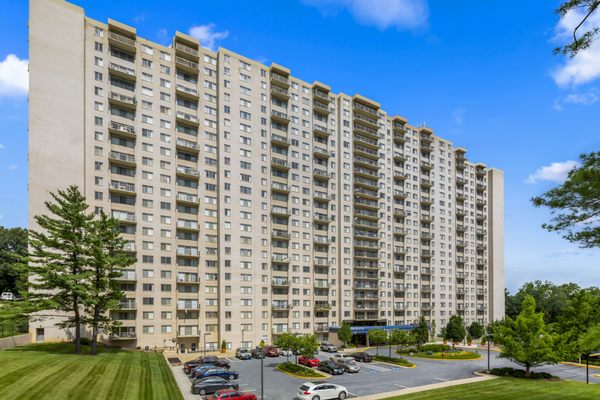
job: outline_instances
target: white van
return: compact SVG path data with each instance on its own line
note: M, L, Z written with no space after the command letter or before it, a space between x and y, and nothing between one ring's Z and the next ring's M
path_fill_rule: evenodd
M0 297L0 300L5 301L13 301L14 299L14 294L10 292L3 292Z

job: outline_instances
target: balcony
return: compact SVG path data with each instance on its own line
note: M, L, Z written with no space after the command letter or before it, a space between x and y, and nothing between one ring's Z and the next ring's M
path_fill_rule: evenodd
M393 134L393 138L394 142L398 143L403 144L406 142L406 138L404 133L398 132L394 132Z
M354 223L355 227L363 228L367 229L378 230L379 224L376 222L355 218Z
M421 204L428 205L434 204L433 203L433 199L431 197L425 196L421 196L420 200Z
M288 302L273 302L272 305L272 309L275 310L288 310L292 309L292 304Z
M375 108L364 105L355 101L353 103L353 108L355 113L357 112L369 117L378 118L378 110Z
M115 192L123 193L128 194L135 194L135 185L131 183L116 181L114 181L114 180L110 182L109 190Z
M320 169L318 168L314 168L313 171L313 176L316 178L324 179L328 180L332 178L332 173L330 173L325 170Z
M175 59L176 67L194 75L197 75L199 71L199 67L198 63L184 58L176 55Z
M290 140L285 136L278 134L273 133L271 136L271 142L276 145L284 146L285 147L289 147L290 143Z
M421 187L427 188L430 188L432 185L432 181L431 181L427 179L421 179L421 183L420 181Z
M288 124L290 121L288 114L277 110L271 110L271 119L277 122L284 124Z
M116 220L117 220L122 223L130 223L135 224L136 218L134 213L133 212L129 212L116 210L112 210L111 213L111 217Z
M376 201L379 199L377 190L371 190L363 188L355 188L354 191L355 196L359 196L362 197Z
M393 159L395 162L402 163L406 161L406 157L405 156L402 152L398 151L394 151L393 155Z
M370 209L371 211L375 211L379 210L379 205L377 201L376 201L365 199L355 196L354 199L354 204L357 206Z
M355 177L353 182L355 186L362 186L372 190L378 190L378 182L375 180L368 179L360 177Z
M136 310L137 308L137 304L134 299L130 299L126 300L123 300L119 302L118 310Z
M313 127L313 132L316 136L328 139L331 133L327 130L327 128L319 125L314 124Z
M126 80L136 82L136 74L134 69L126 67L116 63L112 62L109 65L109 72L113 75Z
M177 302L177 310L199 310L200 306L198 302L196 301L181 301L181 300Z
M353 169L354 175L356 175L363 176L367 178L379 179L379 175L378 172L368 168L366 168L359 166L354 166L354 171Z
M275 253L276 254L272 254L272 262L279 263L289 263L290 261L290 259L288 255L287 254L283 254Z
M399 236L402 237L407 235L408 233L406 229L400 228L394 228L394 230L393 232L395 236Z
M272 281L272 286L275 287L289 287L290 285L290 281L286 278L273 278Z
M407 215L406 211L403 211L405 210L395 208L393 212L394 217L403 218L405 218Z
M112 151L109 153L109 157L110 161L130 167L135 167L136 163L134 155L129 154L116 151Z
M176 92L177 96L183 97L194 101L198 101L199 97L199 93L197 89L193 88L180 84L176 84Z
M288 161L286 160L281 159L277 158L272 158L271 161L271 166L276 169L280 169L286 171L290 170L290 165Z
M315 302L315 303L314 307L315 311L328 311L331 309L331 305L327 302L322 302L318 301L320 302Z
M368 128L375 130L375 135L379 127L378 119L363 115L364 114L355 113L353 117L354 117L354 121L355 123L359 123L366 126Z
M195 274L178 274L177 279L176 278L177 283L196 284L198 284L200 281L199 277Z
M108 129L110 133L115 134L126 136L131 138L131 137L135 138L135 129L133 126L116 122L112 121L111 122L108 128Z
M420 218L421 222L425 222L428 223L433 221L433 219L431 215L425 213L421 213L421 214Z
M132 52L136 52L136 40L133 38L131 38L113 31L108 31L108 40L110 44L128 51Z
M429 171L430 170L433 168L433 164L431 162L425 161L421 161L420 165L421 167L421 169Z
M393 172L393 176L394 180L400 181L404 181L408 178L408 174L401 171L402 170L396 169Z
M372 139L376 141L380 138L379 137L377 129L368 128L362 125L356 124L355 122L354 127L354 131L371 138Z
M195 142L180 138L176 138L176 146L179 150L190 151L197 153L199 152L199 147L197 143Z
M291 235L288 231L280 230L273 230L271 235L273 239L282 240L289 240L291 236Z
M199 204L199 199L197 195L195 195L184 193L179 192L176 196L176 201L182 203L192 204L195 205Z
M334 152L330 152L326 149L319 147L315 147L317 146L313 147L313 154L317 157L327 159L334 156L335 154Z
M176 118L177 122L185 124L189 124L197 128L199 124L199 120L197 115L192 114L177 110L176 114Z
M332 239L327 236L315 236L313 239L313 243L320 245L329 245L332 243Z
M277 206L273 206L271 210L271 214L275 216L288 217L291 215L291 211L288 208L284 207Z
M354 240L354 248L371 249L376 250L379 248L378 243L377 241L365 240Z
M108 97L109 103L124 108L132 110L136 110L137 101L134 96L129 96L115 92L110 92Z
M175 46L176 54L187 57L192 58L197 60L199 57L199 51L196 49L188 46L181 43L176 43Z
M290 193L290 189L288 185L283 183L276 182L272 182L271 186L271 190L274 192L285 193Z
M369 271L378 270L379 268L377 261L366 261L356 260L354 264L354 268L357 269L363 269Z
M180 175L197 179L200 177L200 173L198 169L184 166L177 165L179 166L176 166L176 174Z
M354 150L355 154L361 155L365 157L373 160L377 162L379 159L379 154L377 150L375 150L356 144L354 146Z
M125 330L114 332L109 334L109 338L107 338L111 341L120 341L137 340L137 336L135 330L135 328L131 328L134 330Z
M420 141L420 149L425 152L430 152L434 150L434 146L432 144Z
M314 288L321 289L328 289L329 287L329 282L326 280L315 280L314 283Z
M377 150L379 149L379 145L378 140L372 139L368 137L361 135L355 134L354 137L354 142L368 148L370 148L373 150Z
M329 267L330 265L329 260L328 262L327 258L319 257L315 257L314 262L314 266L319 267Z
M135 253L136 251L136 249L135 242L127 242L124 244L123 251L126 252L131 253Z
M333 195L328 195L327 193L315 191L313 194L313 198L317 201L328 202L332 200L333 200Z
M315 100L313 103L313 110L318 113L326 116L327 115L328 115L330 111L328 105L320 102Z
M199 226L197 221L189 220L178 219L176 223L177 230L178 229L197 231L199 230Z
M288 77L272 72L271 75L271 84L272 84L276 85L285 89L288 89L290 85L290 80Z
M120 281L129 282L133 282L137 281L136 274L136 272L134 271L122 271L121 276L117 279Z
M463 225L456 225L456 231L459 232L465 232L466 230L465 226Z
M272 97L274 97L284 101L288 101L290 98L289 90L276 86L271 85L271 93Z
M185 246L178 246L176 250L176 254L182 256L189 256L198 257L199 255L198 249L197 247Z
M326 214L318 213L314 213L313 220L318 223L322 223L327 224L332 221L331 220L330 217Z

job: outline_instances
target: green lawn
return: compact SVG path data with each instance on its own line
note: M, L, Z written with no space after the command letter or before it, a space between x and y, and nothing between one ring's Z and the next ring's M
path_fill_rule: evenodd
M0 399L13 399L17 400L40 399L58 400L67 399L100 399L181 400L182 396L176 384L170 369L162 354L127 351L105 348L101 348L101 354L94 356L73 354L74 346L70 344L55 343L26 346L0 352ZM83 345L83 352L89 352L88 347Z
M600 385L595 384L587 385L583 383L563 381L532 380L509 378L500 378L492 380L432 390L408 395L393 397L385 400L474 400L512 400L516 399L539 400L553 399L594 400L600 399Z

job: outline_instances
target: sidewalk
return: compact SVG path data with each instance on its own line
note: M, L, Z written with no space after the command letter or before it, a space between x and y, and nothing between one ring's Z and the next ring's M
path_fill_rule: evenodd
M476 377L444 382L404 389L383 393L374 394L365 396L360 396L355 399L360 400L377 400L386 399L392 397L399 396L442 388L484 381L489 380L496 379L499 377L488 375L483 375L476 376Z

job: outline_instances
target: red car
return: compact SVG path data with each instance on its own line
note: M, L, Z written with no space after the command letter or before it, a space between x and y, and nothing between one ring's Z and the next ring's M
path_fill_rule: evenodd
M310 357L300 356L298 359L298 363L305 366L310 367L317 367L319 362L319 360L313 356L312 358Z
M232 389L224 389L216 392L207 398L207 400L223 400L227 399L246 400L257 400L256 394L249 392L239 392Z
M274 346L265 346L263 349L265 356L270 357L278 357L279 355L278 349Z

